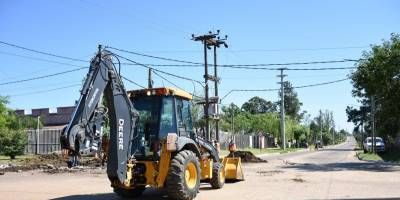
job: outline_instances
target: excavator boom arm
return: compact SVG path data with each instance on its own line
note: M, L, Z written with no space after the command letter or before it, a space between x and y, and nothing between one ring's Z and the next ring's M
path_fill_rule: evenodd
M112 53L105 51L100 51L92 60L90 68L81 91L81 96L75 109L70 122L61 137L62 148L70 150L73 154L78 155L80 144L86 139L92 140L99 138L94 137L95 132L90 125L95 119L95 112L101 99L104 97L108 111L109 124L110 128L110 136L107 167L107 173L111 182L119 181L122 184L126 178L127 162L131 155L131 145L134 138L136 123L138 116L127 94L119 74L118 74L112 61Z

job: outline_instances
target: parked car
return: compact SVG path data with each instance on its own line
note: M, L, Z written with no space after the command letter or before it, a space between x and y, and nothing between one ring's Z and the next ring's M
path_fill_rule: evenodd
M378 137L375 137L375 151L378 152L384 152L385 150L385 144L382 138ZM369 151L372 151L372 137L368 137L364 140L363 144L364 150L365 153Z

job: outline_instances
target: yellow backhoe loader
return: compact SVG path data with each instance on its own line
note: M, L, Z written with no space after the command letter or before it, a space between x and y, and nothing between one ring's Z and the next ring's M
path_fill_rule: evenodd
M99 50L98 54L92 59L90 68L81 91L81 95L71 120L61 137L62 148L68 151L70 156L68 162L70 166L77 165L81 148L98 147L102 137L99 131L103 124L108 121L110 131L107 152L107 174L115 193L124 197L139 197L147 187L165 188L170 198L180 200L187 200L194 199L199 191L200 181L209 182L212 188L218 189L223 187L226 179L243 180L243 175L240 158L220 158L219 152L216 147L218 141L208 141L198 135L193 131L191 113L191 105L192 95L182 90L170 88L155 88L130 91L126 91L113 60L114 54L105 50ZM105 107L100 103L104 99ZM105 115L109 120L104 120Z

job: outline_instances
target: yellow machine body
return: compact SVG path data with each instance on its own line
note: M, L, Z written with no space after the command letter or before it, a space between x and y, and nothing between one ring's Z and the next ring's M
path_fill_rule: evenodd
M133 163L128 164L127 177L126 181L125 181L124 185L118 187L128 188L127 189L142 185L147 185L157 188L163 188L168 172L170 166L171 154L167 149L166 143L163 143L161 152L160 161L137 161ZM213 159L204 159L200 161L201 176L201 180L208 180L212 178L213 168ZM136 177L134 175L134 168L138 165L144 165L146 170L143 174L139 174L140 177L144 177L146 180L145 184L144 183L140 184L135 184L134 181Z
M211 159L203 159L201 162L201 166L200 164L201 170L201 180L211 179L212 177L213 164L213 160Z
M244 176L240 157L224 157L222 163L223 164L225 173L225 179L228 180L244 180Z
M168 173L171 157L171 152L167 150L167 146L165 142L162 145L160 161L135 161L131 163L128 163L127 168L127 177L123 185L118 184L118 187L129 189L134 188L137 186L148 185L152 187L159 188L163 188ZM135 167L140 165L144 166L145 170L143 174L138 174L138 177L135 177L134 174ZM134 182L135 178L145 178L145 183L138 184Z

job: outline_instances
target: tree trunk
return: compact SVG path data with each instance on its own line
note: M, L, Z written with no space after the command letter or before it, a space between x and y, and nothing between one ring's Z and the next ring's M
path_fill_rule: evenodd
M13 160L17 157L14 155L10 155L10 159Z

